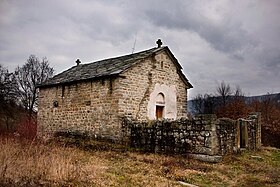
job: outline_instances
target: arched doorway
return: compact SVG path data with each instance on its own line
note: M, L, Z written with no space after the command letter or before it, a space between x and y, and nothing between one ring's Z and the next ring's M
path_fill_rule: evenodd
M160 119L164 118L165 115L164 114L165 110L164 112L165 104L165 99L163 93L159 93L156 98L156 111L155 116L156 114L156 119Z
M156 82L154 89L150 94L147 109L147 116L149 120L155 120L163 118L166 119L177 119L177 100L176 87L174 86L168 86L163 84L161 85L157 83Z

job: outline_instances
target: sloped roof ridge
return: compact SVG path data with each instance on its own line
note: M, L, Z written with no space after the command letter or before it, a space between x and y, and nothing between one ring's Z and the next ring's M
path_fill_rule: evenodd
M124 55L117 56L115 57L107 58L100 60L84 64L81 65L86 65L94 63L99 63L103 61L114 60L123 58L132 56L136 56L142 53L147 52L154 51L155 49L159 49L155 47L147 50L140 51L135 53ZM164 48L165 47L161 47L160 49Z

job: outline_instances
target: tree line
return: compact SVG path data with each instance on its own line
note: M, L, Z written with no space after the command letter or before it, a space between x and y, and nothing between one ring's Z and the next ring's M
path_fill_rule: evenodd
M222 81L216 88L216 93L212 94L199 94L193 98L193 107L196 114L216 114L220 118L225 117L233 119L246 118L251 112L260 112L262 117L262 141L264 145L268 145L273 146L280 148L280 94L272 94L268 93L267 95L261 97L250 99L247 98L240 87L238 85L234 88L229 84Z
M53 76L54 70L50 65L48 59L44 57L40 59L34 55L30 55L26 62L22 66L18 66L13 72L9 72L9 70L0 64L0 133L7 132L13 132L23 123L27 120L32 120L36 122L36 116L38 103L38 89L36 89L36 85L40 84L49 78Z

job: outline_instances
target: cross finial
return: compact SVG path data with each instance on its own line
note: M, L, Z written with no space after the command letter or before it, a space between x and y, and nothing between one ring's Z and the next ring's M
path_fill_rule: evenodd
M158 48L160 48L162 44L162 43L161 39L158 39L156 43L158 46Z
M78 58L76 61L77 65L78 66L81 62Z

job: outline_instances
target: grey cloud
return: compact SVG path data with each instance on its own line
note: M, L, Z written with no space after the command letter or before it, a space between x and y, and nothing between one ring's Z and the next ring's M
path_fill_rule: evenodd
M226 53L230 55L231 57L239 59L243 59L243 55L250 49L258 44L257 38L252 38L243 28L242 30L241 24L231 23L230 19L228 18L224 20L220 23L214 23L209 19L207 17L203 16L196 11L195 7L193 7L184 3L167 3L166 6L169 7L168 12L164 5L155 10L149 9L145 11L146 16L156 25L168 28L183 29L189 30L197 33L203 38L211 44L215 49Z
M279 91L279 79L280 23L277 19L280 15L280 4L275 1L257 1L253 0L243 1L190 1L180 0L176 1L148 0L138 1L122 0L116 1L108 0L100 1L84 0L80 1L72 0L49 1L26 0L18 1L13 0L9 1L0 1L0 63L11 68L23 64L30 54L36 54L39 58L46 56L59 72L73 65L75 59L79 57L84 62L130 53L137 33L136 51L155 46L155 41L158 37L162 38L164 45L168 45L183 66L186 74L195 87L190 94L207 92L215 89L216 82L224 80L230 83L238 84L248 93L265 93L273 88Z

